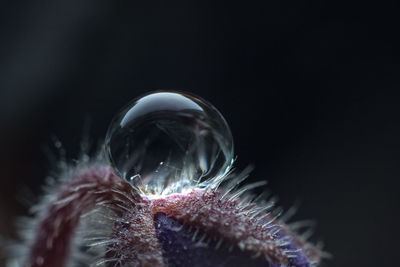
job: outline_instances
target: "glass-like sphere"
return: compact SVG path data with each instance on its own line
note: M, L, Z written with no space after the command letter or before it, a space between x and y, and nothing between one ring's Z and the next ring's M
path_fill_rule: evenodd
M228 124L218 110L209 103L198 97L190 94L170 91L158 91L144 96L132 101L114 118L109 127L106 138L106 151L111 163L118 174L140 190L151 193L178 193L186 188L197 185L204 185L210 179L226 174L232 162L233 156L233 140Z

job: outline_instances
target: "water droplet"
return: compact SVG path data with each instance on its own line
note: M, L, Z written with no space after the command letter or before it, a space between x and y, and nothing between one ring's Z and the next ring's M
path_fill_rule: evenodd
M162 91L146 95L131 102L114 118L110 125L106 139L106 149L108 157L116 172L123 178L129 181L136 187L144 188L152 193L177 193L190 186L202 185L211 178L223 175L228 171L232 162L233 154L233 139L228 125L220 113L212 105L200 98L189 94L176 92Z

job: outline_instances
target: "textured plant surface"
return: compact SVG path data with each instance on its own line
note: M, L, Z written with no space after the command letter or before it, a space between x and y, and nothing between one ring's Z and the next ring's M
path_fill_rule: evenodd
M211 182L209 186L202 188L194 188L188 192L163 196L145 195L115 174L110 166L103 160L95 160L91 162L67 168L61 173L56 185L49 185L41 202L32 209L33 217L25 221L25 229L22 233L23 243L14 250L15 258L9 260L9 266L52 266L56 267L71 266L317 266L323 253L294 232L303 226L302 223L286 225L273 208L273 201L263 201L261 197L254 199L250 191L260 183L237 187L246 175L233 175Z
M64 168L61 172L58 184L49 188L41 203L33 209L33 218L26 223L25 239L14 262L18 266L38 267L91 266L291 266L305 267L319 264L322 253L317 248L306 242L306 236L299 237L279 217L280 213L273 209L273 201L254 200L250 190L264 184L265 181L238 187L247 176L248 170L236 176L231 173L233 158L233 140L228 124L218 110L205 100L191 94L171 91L156 91L133 100L112 121L108 130L102 155L108 157L90 161L87 156L81 164Z

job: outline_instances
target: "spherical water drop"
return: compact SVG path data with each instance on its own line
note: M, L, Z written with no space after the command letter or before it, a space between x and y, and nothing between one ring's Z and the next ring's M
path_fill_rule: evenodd
M145 192L166 194L173 193L178 193L189 187L205 185L209 179L225 175L231 165L233 157L233 139L229 128L224 118L212 105L198 97L184 93L161 91L146 95L131 102L113 120L109 128L106 139L106 151L110 161L117 173L136 187Z

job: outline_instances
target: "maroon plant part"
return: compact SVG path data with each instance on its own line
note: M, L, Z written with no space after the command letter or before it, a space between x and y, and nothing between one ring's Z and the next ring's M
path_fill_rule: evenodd
M30 233L23 234L25 239L14 262L22 266L40 267L45 266L236 266L317 266L323 254L320 250L296 234L280 219L271 202L256 200L251 194L251 189L265 182L247 185L237 188L247 175L233 175L229 172L231 160L230 139L226 142L220 139L222 133L231 138L229 130L225 125L217 125L222 121L215 117L222 116L211 106L204 107L204 100L173 92L158 92L136 100L116 121L117 129L112 126L106 141L108 153L112 167L104 158L72 166L61 175L60 183L49 190L41 202L34 210L34 216L29 225ZM165 157L153 156L147 157L145 151L151 148L164 147L165 142L169 145L177 143L180 148L168 150ZM125 124L129 131L124 133L123 121L128 113L131 123ZM148 124L162 132L154 134ZM136 140L148 135L151 140ZM218 121L209 122L209 114ZM135 144L136 152L132 152L130 144ZM199 107L203 108L204 114L199 114ZM164 141L165 136L173 140ZM156 164L150 162L157 157ZM179 153L182 143L184 150ZM126 140L132 140L126 146ZM133 154L140 153L141 158ZM116 131L118 138L113 138ZM176 128L183 125L182 129Z

